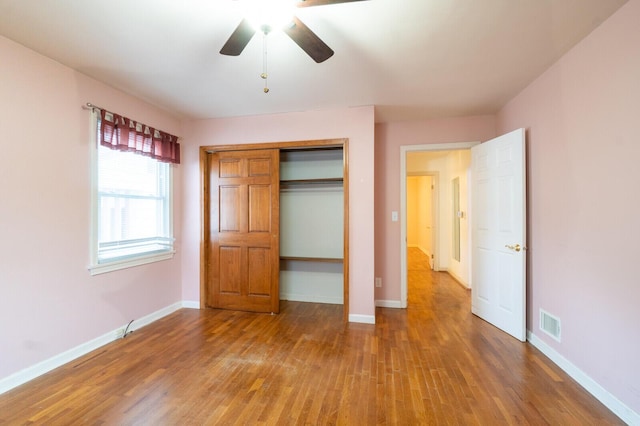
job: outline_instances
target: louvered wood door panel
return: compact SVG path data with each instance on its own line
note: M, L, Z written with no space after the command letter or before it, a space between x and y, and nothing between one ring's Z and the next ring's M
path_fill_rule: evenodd
M276 149L218 152L209 154L210 186L210 261L207 305L216 308L261 312L279 312L279 153Z

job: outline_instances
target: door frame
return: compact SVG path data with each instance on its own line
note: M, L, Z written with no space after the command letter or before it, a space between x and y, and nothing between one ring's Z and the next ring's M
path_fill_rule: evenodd
M444 151L466 150L481 143L478 141L471 142L462 142L434 144L408 145L402 145L400 148L401 152L400 159L400 225L401 231L400 240L401 244L400 251L400 262L401 278L400 276L401 290L400 299L401 308L407 308L408 293L407 262L407 201L406 197L407 155L410 152ZM472 260L469 267L473 267ZM439 229L436 231L439 236ZM440 266L438 258L438 267Z
M209 239L210 223L209 173L207 155L214 152L227 151L239 151L273 149L305 149L337 147L343 149L343 191L344 195L343 232L343 315L344 322L348 322L349 314L349 185L348 162L348 138L336 138L338 139L308 140L286 142L254 143L230 145L217 145L201 146L199 150L201 210L200 257L200 309L205 309L208 292L208 266L207 262L210 245Z

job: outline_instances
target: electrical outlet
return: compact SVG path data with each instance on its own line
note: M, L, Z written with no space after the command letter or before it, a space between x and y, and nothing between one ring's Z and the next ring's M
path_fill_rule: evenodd
M382 287L382 279L380 277L376 277L375 280L375 287L379 288Z

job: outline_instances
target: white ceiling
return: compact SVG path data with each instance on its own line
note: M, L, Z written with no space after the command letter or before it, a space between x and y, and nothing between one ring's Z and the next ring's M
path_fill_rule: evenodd
M335 51L335 56L318 65L283 33L271 33L268 38L269 94L263 93L261 35L257 34L239 57L222 56L218 52L242 18L238 0L0 0L0 34L94 78L136 96L184 118L209 118L375 105L377 122L494 113L622 5L627 0L374 0L297 9L297 16Z

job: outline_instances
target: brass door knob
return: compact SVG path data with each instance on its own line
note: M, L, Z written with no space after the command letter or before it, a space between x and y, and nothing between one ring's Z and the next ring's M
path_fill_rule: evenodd
M514 244L516 245L505 245L505 247L511 250L513 250L517 252L520 252L521 250L521 246L518 244Z

